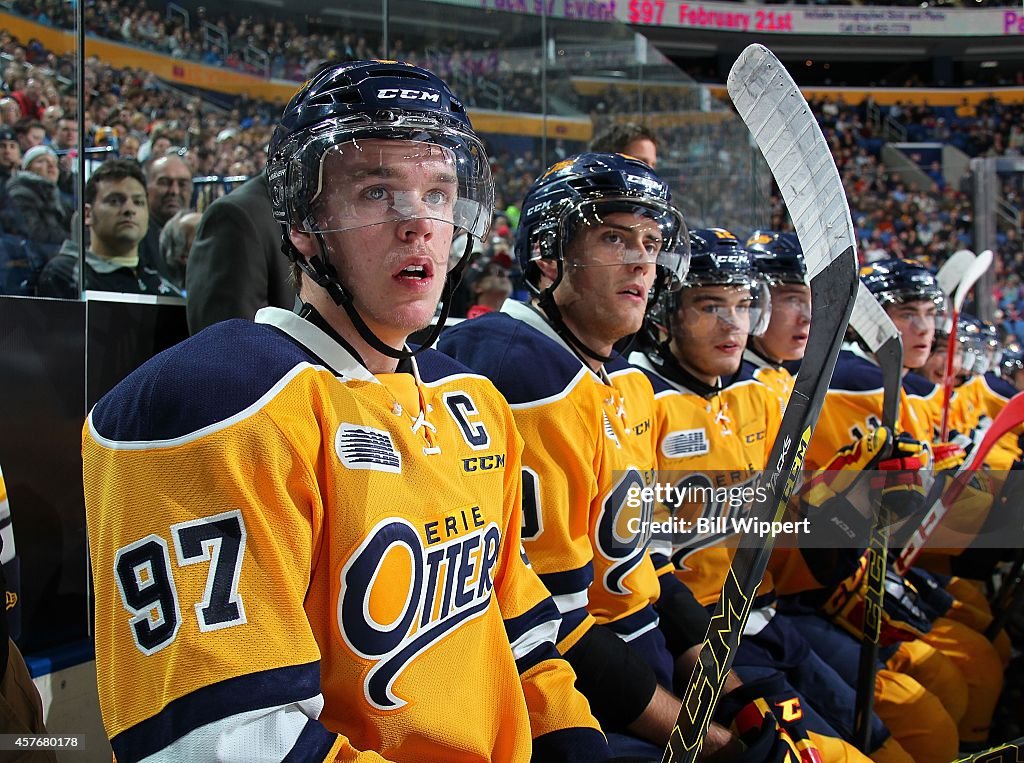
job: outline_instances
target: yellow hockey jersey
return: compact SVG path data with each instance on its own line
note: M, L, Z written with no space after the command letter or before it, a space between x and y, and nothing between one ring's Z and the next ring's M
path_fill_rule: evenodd
M764 385L776 395L780 405L780 411L784 413L794 386L796 378L786 367L769 361L751 348L747 347L744 352L742 373L752 377Z
M748 374L741 373L729 386L713 394L704 395L662 375L646 354L637 352L630 355L631 363L645 370L655 389L659 481L686 492L680 505L662 504L666 514L687 523L672 541L671 559L677 576L705 607L717 602L735 552L735 543L728 547L721 545L736 535L730 519L741 519L748 509L759 474L766 466L782 416L776 395ZM763 606L774 600L772 576L767 572L758 590L755 606ZM700 532L700 520L706 520L708 531Z
M1014 386L996 374L990 371L982 375L976 375L959 387L953 401L954 419L961 432L969 432L977 426L983 416L994 420L1009 400L1019 392ZM1024 426L1012 430L1002 437L991 449L984 462L995 472L1003 472L1010 469L1013 463L1023 456L1018 440L1024 433Z
M883 396L883 385L881 371L873 359L869 357L856 345L847 344L840 353L819 418L809 443L805 463L806 469L821 469L835 456L839 449L880 425ZM933 414L929 413L932 405L921 389L914 387L909 391L906 379L900 393L900 405L896 428L923 442L932 442Z
M222 322L148 361L101 400L85 422L83 447L85 494L94 584L98 685L105 727L120 763L157 755L170 760L280 759L366 761L529 761L532 748L580 762L607 750L586 702L574 689L574 673L553 648L559 614L533 571L523 561L520 543L520 441L507 406L490 383L437 352L422 353L410 372L373 376L327 333L293 313L266 307L255 320Z
M526 305L510 300L497 312L464 322L444 332L438 344L439 349L492 379L510 405L524 442L524 547L532 565L554 597L564 620L558 646L564 653L588 630L593 618L629 641L658 625L653 605L661 590L648 550L651 501L638 500L640 490L653 484L656 467L654 451L653 392L644 374L620 360L606 365L601 373L594 372L567 346L538 312Z

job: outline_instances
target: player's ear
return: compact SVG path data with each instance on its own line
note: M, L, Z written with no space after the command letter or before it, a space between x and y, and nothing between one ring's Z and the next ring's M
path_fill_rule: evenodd
M315 238L310 232L303 229L296 225L292 225L289 230L289 237L292 243L299 252L306 258L320 254L319 245Z
M557 276L558 264L554 260L545 258L540 258L533 261L540 272L542 282L545 278L549 283L554 281Z

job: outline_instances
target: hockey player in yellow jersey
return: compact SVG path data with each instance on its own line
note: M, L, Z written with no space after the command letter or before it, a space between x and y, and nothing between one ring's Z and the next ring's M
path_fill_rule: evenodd
M534 299L528 304L507 301L501 310L451 328L442 335L438 348L490 377L509 401L524 441L524 546L534 568L552 592L563 617L558 644L578 674L578 683L608 734L613 753L635 760L660 760L682 703L672 692L678 662L684 662L684 680L692 664L682 652L703 640L709 616L670 574L660 581L648 549L651 502L631 499L635 492L653 485L656 469L653 389L644 374L612 353L615 342L640 329L649 293L677 290L685 273L689 241L681 215L672 204L668 187L646 164L625 155L585 153L557 163L535 181L527 195L517 233L516 253ZM772 760L814 752L808 741L778 735L773 717L755 713L761 735L754 739L737 726L747 751L716 725L705 743L702 754L746 760ZM729 704L750 687L740 687L725 702Z
M727 230L710 229L694 232L690 274L677 299L670 295L649 310L650 346L630 356L634 363L646 369L657 391L660 479L685 488L727 486L739 491L764 468L782 415L777 395L741 369L741 353L748 334L761 334L768 317L763 314L767 290L754 266L754 260ZM803 695L800 705L826 759L855 759L860 753L834 737L852 738L854 691L776 608L770 573L762 583L736 663L741 678L753 678L775 670L782 671L794 691ZM673 542L672 562L678 576L693 588L702 604L712 605L717 599L732 556L728 536L688 534ZM912 738L908 750L875 718L871 756L878 761L908 761L924 747ZM942 715L937 699L899 677L888 692L909 700L900 710ZM744 502L707 501L675 510L693 512L686 520L723 515L742 516ZM945 746L940 725L932 743L950 754L955 750L955 730L950 722ZM803 271L802 255L787 245L786 278L797 279L789 270ZM780 277L781 262L774 262L775 278Z
M329 64L302 87L286 107L270 145L268 173L275 216L284 228L283 246L295 264L302 312L262 309L253 321L221 322L149 361L99 402L86 423L83 448L86 507L94 578L97 670L103 720L118 760L455 761L604 760L608 746L553 641L560 621L556 607L520 552L520 440L507 404L487 381L432 349L419 354L404 343L411 332L426 326L471 254L449 255L455 233L481 238L491 222L493 192L487 157L461 105L442 80L422 68L389 60Z
M771 295L771 318L763 335L750 337L744 352L744 366L752 376L777 394L783 411L796 379L784 364L789 363L798 364L803 358L809 334L811 315L811 296L801 247L795 233L780 233L772 231L755 231L747 241L746 247L753 255L756 269L769 284Z
M958 725L960 747L965 750L984 742L1002 683L1002 666L998 655L988 640L965 625L945 617L932 618L931 628L918 639L903 641L886 664L919 680L925 687L939 696ZM837 468L835 458L851 441L867 436L879 425L883 394L881 373L875 361L853 341L841 351L819 420L809 445L805 466L811 469ZM904 365L906 370L922 367L931 352L935 330L945 299L932 274L923 266L911 260L882 260L864 268L860 277L881 303L900 332L904 348ZM900 398L898 428L915 442L931 443L933 423L929 407L913 401L905 376ZM789 593L813 588L816 584L796 573L779 582ZM838 567L820 571L816 574L836 574ZM958 669L950 672L949 661Z

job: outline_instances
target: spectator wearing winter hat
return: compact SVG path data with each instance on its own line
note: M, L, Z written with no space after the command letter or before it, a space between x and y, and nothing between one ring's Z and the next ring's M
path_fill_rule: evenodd
M73 205L58 189L59 166L56 154L50 146L40 145L28 149L22 158L22 171L14 175L7 183L9 202L4 226L7 231L41 243L61 244L69 235Z
M22 153L15 134L12 128L6 125L0 125L0 192L5 193L7 183L20 167L22 158Z

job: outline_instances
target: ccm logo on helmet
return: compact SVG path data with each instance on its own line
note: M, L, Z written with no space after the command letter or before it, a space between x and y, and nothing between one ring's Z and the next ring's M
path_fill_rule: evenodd
M377 90L377 97L382 100L387 99L418 100L439 103L440 97L439 93L435 92L407 89L389 88Z

